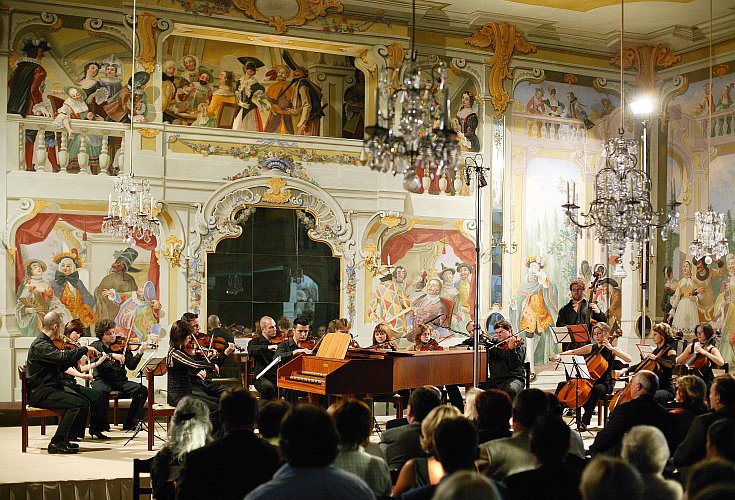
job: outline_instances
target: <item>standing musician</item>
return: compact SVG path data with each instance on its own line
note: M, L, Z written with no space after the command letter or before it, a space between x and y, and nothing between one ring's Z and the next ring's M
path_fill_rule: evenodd
M276 357L275 352L278 346L278 342L273 342L273 339L277 338L278 332L274 318L267 316L263 316L259 322L260 335L248 343L247 350L249 358L254 360L256 375L262 372ZM264 374L258 379L254 381L254 385L262 400L273 400L277 398L277 370L273 366L268 372Z
M197 373L204 370L211 369L218 373L217 365L205 359L194 359L197 347L193 347L194 329L188 321L178 320L171 325L169 345L166 361L168 372L167 389L168 387L167 403L172 406L176 406L180 400L186 396L190 396L203 401L209 409L209 415L213 429L213 435L219 436L220 428L218 402L205 394L195 391L194 381L201 379L192 377L192 373Z
M293 323L293 337L278 344L275 352L275 356L281 356L281 364L289 361L299 354L311 354L314 345L316 341L314 337L309 338L309 328L308 319L301 317L297 317ZM283 398L294 404L298 403L298 397L303 396L303 392L287 389L282 391Z
M134 430L143 418L145 413L144 405L147 399L147 389L141 384L127 379L126 369L133 370L137 367L147 347L147 343L142 343L134 356L126 344L121 353L114 350L113 345L119 346L116 342L115 329L116 325L114 321L107 319L102 319L95 325L95 332L98 339L91 345L101 353L105 353L110 359L106 362L99 365L94 369L94 380L92 388L103 393L106 409L108 404L109 394L112 390L119 391L121 397L132 399L126 419L123 425L123 430Z
M659 384L654 396L655 401L661 405L664 405L675 398L675 388L672 377L674 367L676 363L676 354L674 333L672 327L666 323L661 322L654 325L652 329L652 339L656 346L653 352L649 354L638 364L632 366L628 369L621 370L621 373L637 371L641 364L652 360L655 364L653 371L657 374Z
M69 442L74 430L84 425L89 401L80 395L66 392L60 378L61 373L67 368L75 364L86 354L100 354L94 347L83 347L65 350L57 349L53 341L61 337L64 326L61 316L55 312L49 312L42 318L42 329L29 348L26 371L28 380L28 396L29 404L36 407L54 410L66 410L48 447L49 454L68 454L77 452L78 444Z
M384 322L381 322L376 325L373 331L371 347L378 349L385 349L393 351L396 351L398 347L396 341L393 339L392 330L389 324Z
M227 390L226 385L215 383L207 379L207 369L202 369L191 374L193 391L193 395L201 399L211 399L216 405L221 395ZM219 373L219 364L225 359L234 351L234 343L228 343L228 347L221 353L203 350L198 353L196 357L204 357L209 367L213 365L217 366L216 372ZM181 320L187 322L192 328L192 342L196 344L195 338L201 329L198 320L198 314L187 312L182 315ZM199 345L197 347L207 349L210 345Z
M593 325L592 334L594 344L590 344L555 355L550 359L557 362L561 361L561 355L584 355L588 363L599 355L607 362L607 368L599 378L593 381L592 389L587 400L582 406L584 410L581 423L584 429L590 424L593 412L600 398L606 394L612 394L613 386L611 373L613 360L617 357L628 363L632 360L630 355L614 346L610 342L610 328L604 321ZM561 382L557 389L557 393L565 383Z
M586 288L585 282L581 279L575 279L570 283L571 300L559 310L556 325L558 327L570 325L588 325L588 330L592 319L597 322L606 322L607 318L595 302L588 303L584 297L584 293ZM562 349L566 351L580 347L584 344L571 342L562 344ZM599 277L596 272L595 282Z
M433 336L433 329L427 324L421 324L416 327L414 335L414 346L408 349L411 351L440 351L444 349ZM446 389L447 395L452 405L458 408L462 413L464 410L464 402L459 390L459 385L447 385L443 387Z
M714 379L714 375L712 369L712 363L717 367L721 367L724 363L724 359L718 348L714 346L714 340L715 332L712 326L708 323L700 323L695 328L695 332L696 340L677 357L676 362L677 365L684 365L697 371L693 374L702 378L709 389Z
M526 349L521 339L512 333L512 326L506 319L494 323L494 329L498 341L490 341L486 343L488 369L488 379L485 389L499 389L509 394L512 399L525 387L525 374L524 363L526 355Z
M110 430L107 418L107 400L99 391L76 383L75 377L82 378L91 382L93 378L90 371L108 360L108 356L104 353L97 357L94 362L90 363L88 358L85 354L78 362L76 366L69 367L61 376L66 392L80 395L90 402L90 422L89 431L90 435L102 440L109 440L110 438L102 433ZM80 319L75 319L66 324L64 334L72 343L77 343L86 329ZM84 437L86 422L81 422L82 424L72 435L71 440L80 439Z

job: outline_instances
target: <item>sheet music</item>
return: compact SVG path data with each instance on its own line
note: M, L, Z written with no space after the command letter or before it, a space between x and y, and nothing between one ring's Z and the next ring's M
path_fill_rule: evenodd
M584 357L580 355L562 354L560 363L563 364L567 378L592 379ZM579 376L577 373L578 369Z
M650 345L646 344L635 344L638 349L642 359L643 358L644 358L649 354L653 353L654 349L654 347Z

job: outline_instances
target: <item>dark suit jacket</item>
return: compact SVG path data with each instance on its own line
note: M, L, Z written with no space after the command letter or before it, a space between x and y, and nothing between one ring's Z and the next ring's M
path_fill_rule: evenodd
M673 456L674 465L679 466L687 466L692 465L705 457L706 453L706 437L709 426L716 421L722 419L735 419L735 409L721 409L720 411L708 413L697 417L694 419L685 439L679 444Z
M639 425L651 425L657 427L663 432L667 439L671 444L673 417L663 407L654 401L653 395L645 394L629 402L618 406L613 410L605 427L598 433L590 450L594 454L604 454L619 455L622 439L625 433L633 427Z
M231 500L241 500L247 494L258 486L270 480L281 465L278 449L259 438L250 430L239 430L228 433L220 439L188 454L177 484L177 500L199 500L204 499Z
M419 441L420 440L421 426L421 422L413 422L413 423L387 430L382 434L381 447L385 456L389 469L400 469L410 458L425 457L429 456L421 449Z
M504 482L509 489L509 500L532 500L536 499L555 500L582 500L578 488L581 474L569 468L563 463L549 463L541 465L538 469L521 472L507 477Z

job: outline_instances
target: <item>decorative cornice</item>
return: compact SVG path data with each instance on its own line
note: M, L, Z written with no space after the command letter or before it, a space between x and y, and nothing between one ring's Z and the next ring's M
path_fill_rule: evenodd
M669 47L663 44L653 45L628 46L623 53L623 68L627 69L634 66L637 72L637 77L633 84L643 89L650 90L654 88L657 80L657 72L658 68L667 68L681 60L681 56L674 55ZM620 54L609 60L611 64L620 67Z
M234 6L244 12L245 15L258 22L265 23L275 28L274 34L282 34L286 32L288 27L303 26L307 21L311 21L319 17L325 17L329 9L339 13L345 9L339 0L295 0L298 4L299 10L293 18L285 19L279 16L267 16L261 13L257 7L257 0L231 0Z

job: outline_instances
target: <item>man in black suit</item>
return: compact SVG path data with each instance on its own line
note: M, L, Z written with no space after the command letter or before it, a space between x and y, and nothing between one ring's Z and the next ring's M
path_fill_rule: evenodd
M177 484L177 500L212 498L219 500L240 500L247 494L258 486L270 480L281 464L278 449L254 435L253 430L258 410L258 403L254 396L243 388L239 387L226 392L220 400L220 417L225 434L222 438L189 453ZM205 471L212 471L208 475Z
M441 404L441 400L438 390L433 387L418 387L412 392L409 398L406 411L408 424L384 431L380 446L385 456L389 469L400 469L410 458L423 457L427 456L420 445L421 425L422 421L430 411Z
M707 432L711 424L722 419L735 419L735 377L729 374L725 374L715 378L710 391L710 407L713 411L695 418L684 440L679 445L673 457L674 465L679 467L692 465L706 457Z
M586 288L585 282L580 279L575 279L570 284L571 300L560 309L557 317L556 326L559 327L570 325L587 325L589 329L590 317L598 322L607 322L607 317L600 309L596 303L588 303L584 296ZM579 343L571 342L562 344L562 350L565 351L580 347L585 344Z
M597 435L590 449L593 455L602 454L619 455L623 437L628 430L637 425L651 425L660 429L670 443L671 437L672 417L662 406L655 402L653 396L658 389L658 378L654 372L643 370L635 374L630 383L632 400L616 407L611 414L606 425Z

